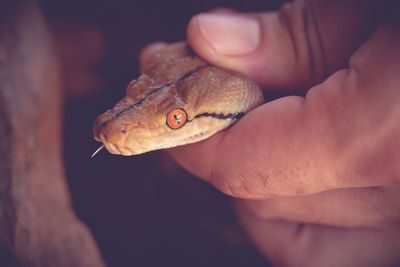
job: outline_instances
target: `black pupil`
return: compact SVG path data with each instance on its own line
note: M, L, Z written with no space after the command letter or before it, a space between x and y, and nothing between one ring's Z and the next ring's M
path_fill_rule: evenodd
M174 114L174 120L179 123L180 123L180 119L179 119L178 115Z

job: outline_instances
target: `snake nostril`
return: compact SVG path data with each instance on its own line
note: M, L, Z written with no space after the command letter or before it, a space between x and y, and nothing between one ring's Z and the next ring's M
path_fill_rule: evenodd
M100 141L101 141L100 138L100 134L99 127L98 129L96 122L93 127L93 135L95 139L95 140Z
M121 130L122 135L123 134L126 134L127 132L126 126L125 128L124 126Z
M104 134L105 127L109 121L109 120L107 117L107 116L100 115L96 120L93 126L93 134L95 139L99 141L101 141L101 135Z
M104 121L100 123L98 125L99 128L104 128L109 121Z
M100 115L96 121L95 125L99 128L103 128L110 122L110 118L109 120L108 116L105 116L101 115L101 117Z
M106 112L97 117L97 119L95 121L94 126L98 128L104 128L113 118L113 116L108 112Z

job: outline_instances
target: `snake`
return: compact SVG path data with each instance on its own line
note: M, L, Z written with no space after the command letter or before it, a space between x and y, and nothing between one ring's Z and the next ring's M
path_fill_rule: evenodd
M242 74L214 66L197 56L186 42L172 43L152 56L144 68L142 75L128 84L124 97L116 103L113 107L97 117L93 126L94 139L102 144L93 155L103 148L114 154L128 156L141 154L151 151L179 146L201 141L229 127L240 119L247 113L264 102L264 98L261 89L256 82Z

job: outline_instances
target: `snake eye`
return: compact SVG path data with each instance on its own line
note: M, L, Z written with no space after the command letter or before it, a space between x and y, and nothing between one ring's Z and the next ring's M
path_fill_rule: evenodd
M166 122L169 128L170 127L172 129L178 129L182 127L186 122L187 120L187 116L186 112L182 109L181 109L177 108L179 109L174 109L167 113Z

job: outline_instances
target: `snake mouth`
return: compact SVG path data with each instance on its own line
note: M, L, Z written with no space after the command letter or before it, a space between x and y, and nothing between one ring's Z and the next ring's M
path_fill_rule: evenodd
M120 150L121 149L117 149L119 148L113 144L105 142L103 142L103 144L107 151L108 151L112 154L120 155L122 154Z
M125 144L127 135L123 135L113 132L112 131L110 136L105 133L101 132L100 132L95 135L95 139L103 144L104 148L112 154L119 155L125 155L129 156L135 154L128 148L127 148Z
M93 126L93 135L95 140L102 143L105 148L112 154L125 155L129 153L124 147L124 145L126 138L126 126L120 127L115 127L115 120L112 115L107 112L98 117L95 122ZM121 130L118 129L121 128Z
M103 147L109 152L112 154L117 155L121 155L130 156L134 154L131 150L121 145L117 144L115 144L106 140L106 138L102 138L99 140L97 140L103 144L101 147Z
M112 154L120 154L120 152L118 148L114 145L111 143L107 141L107 138L103 133L94 131L94 139L99 142L101 142L103 147Z

